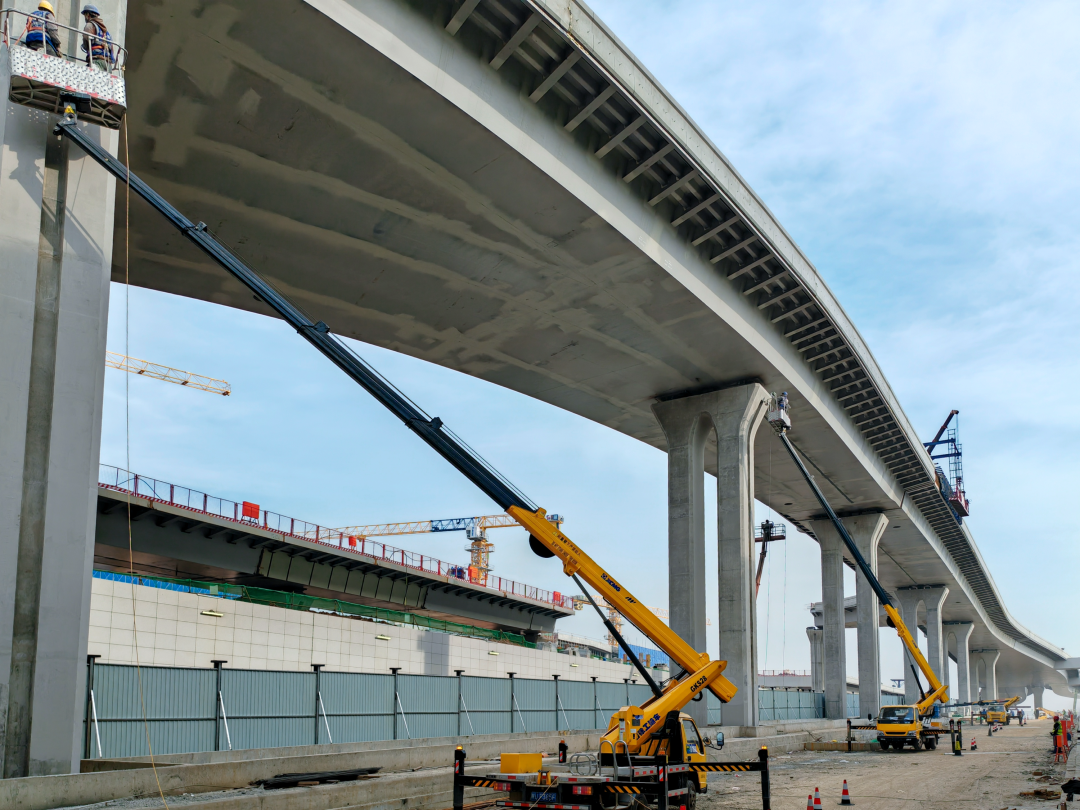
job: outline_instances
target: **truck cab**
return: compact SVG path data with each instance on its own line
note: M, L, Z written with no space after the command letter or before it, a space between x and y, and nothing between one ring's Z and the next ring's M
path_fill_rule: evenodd
M900 750L909 744L915 750L932 749L936 748L937 736L928 732L933 721L929 715L925 718L920 718L916 706L912 705L882 706L876 723L878 731L877 739L883 750Z
M984 720L989 724L1007 724L1009 720L1007 711L1003 703L990 703L983 712Z

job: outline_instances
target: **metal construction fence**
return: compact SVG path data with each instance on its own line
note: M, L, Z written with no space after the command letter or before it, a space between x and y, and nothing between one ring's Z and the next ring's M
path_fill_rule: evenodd
M133 666L89 663L83 753L85 758L147 756L147 733L156 754L452 736L606 728L612 711L626 705L639 705L651 696L648 687L641 683L453 676L324 672L299 672ZM823 717L824 698L821 693L759 689L760 720L766 722ZM707 692L710 724L720 724L721 703Z

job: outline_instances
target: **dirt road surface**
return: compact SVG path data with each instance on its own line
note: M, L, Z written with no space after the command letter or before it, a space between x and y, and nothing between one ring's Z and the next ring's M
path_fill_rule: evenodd
M1056 808L1065 796L1050 801L1019 794L1045 788L1057 790L1064 781L1064 763L1054 765L1051 749L1051 721L1033 721L1023 727L1011 724L989 738L986 727L964 727L964 754L958 758L949 751L947 737L937 751L869 752L799 752L770 758L773 810L804 810L815 787L820 789L823 809L839 806L844 778L848 781L853 806L876 810L986 810ZM761 810L760 775L748 774L710 774L708 794L697 797L698 810ZM979 750L968 751L973 734Z

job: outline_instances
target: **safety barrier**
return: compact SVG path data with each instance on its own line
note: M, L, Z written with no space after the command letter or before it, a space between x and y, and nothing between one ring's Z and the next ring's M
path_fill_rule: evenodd
M347 552L440 576L463 579L477 586L519 597L572 610L573 598L491 574L482 579L468 579L468 565L447 563L431 556L409 551L366 538L351 537L341 531L265 510L252 502L237 502L183 486L102 464L99 468L99 485L174 506L256 527L294 539L326 545Z
M646 700L651 693L644 684L510 678L330 672L323 669L307 672L183 668L98 664L88 661L83 758L147 756L147 734L158 755L219 750L506 733L606 729L612 710Z

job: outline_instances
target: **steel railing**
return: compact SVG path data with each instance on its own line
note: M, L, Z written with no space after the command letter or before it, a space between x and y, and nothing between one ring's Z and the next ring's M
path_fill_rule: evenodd
M100 486L266 530L291 538L326 545L348 552L439 576L457 578L475 585L515 596L572 610L573 602L571 597L491 574L470 578L468 565L454 564L367 538L350 536L338 530L257 508L257 516L245 517L245 503L210 495L198 490L130 472L114 466L100 464L98 481Z
M51 44L48 31L44 31L44 39L40 52L46 56L63 59L70 62L87 64L93 66L90 50L82 51L83 37L92 42L101 43L107 50L110 56L108 60L110 73L120 73L125 70L128 56L127 49L112 40L98 35L86 34L82 29L62 24L54 20L48 20L48 27L72 33L70 47L76 52L68 53L63 52L64 42L59 49ZM32 14L14 9L2 9L0 13L0 42L7 47L30 47L24 40Z

